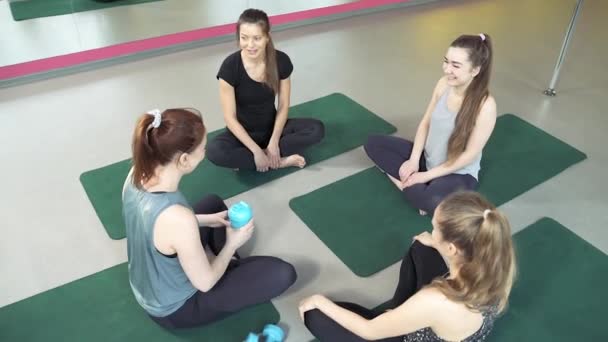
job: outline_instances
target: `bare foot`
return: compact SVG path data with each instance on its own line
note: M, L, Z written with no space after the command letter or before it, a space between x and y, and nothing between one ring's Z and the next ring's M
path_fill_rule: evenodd
M394 183L397 188L401 191L404 189L403 183L399 180L398 180L389 174L387 172L386 174L390 180Z
M427 212L423 210L422 211L420 208L419 213L421 216L426 216L427 214Z
M281 158L279 168L292 167L297 167L302 168L306 165L306 161L305 158L300 155L296 154L287 157Z

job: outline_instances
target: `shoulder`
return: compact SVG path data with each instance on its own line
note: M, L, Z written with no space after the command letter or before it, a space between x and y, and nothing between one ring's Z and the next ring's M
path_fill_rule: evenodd
M290 61L290 57L284 52L280 50L276 50L276 56L278 61Z
M462 304L453 301L446 297L446 296L439 288L432 286L426 286L411 297L418 305L420 314L426 316L430 324L433 325L439 321L445 319L444 313L452 312L454 308Z
M238 66L240 62L241 58L240 50L239 50L227 56L223 61L220 67L220 72L228 72L232 73L234 71L238 69Z
M442 76L437 82L433 92L433 96L437 98L438 98L446 91L448 87L447 80L447 76Z
M437 288L432 286L426 286L417 292L405 302L417 307L419 312L426 312L429 308L431 313L436 312L437 307L442 307L449 304L450 300Z
M431 286L427 286L420 290L414 295L418 296L422 300L430 304L436 304L440 305L448 300L444 293L440 291L437 287Z
M481 107L481 112L494 112L494 114L496 114L497 108L497 106L495 98L490 94L489 94L484 101L484 102Z
M293 68L291 60L289 56L285 53L279 50L276 50L276 54L277 64L280 70L281 69L291 69Z
M478 118L479 121L491 123L495 122L497 115L497 105L495 100L492 95L488 95L482 104L480 110Z
M293 65L289 56L285 53L279 50L276 50L277 67L278 69L279 74L279 78L282 80L288 78L291 74L293 70Z
M225 65L223 64L235 63L239 61L241 56L240 53L241 51L239 50L237 51L232 53L225 58L222 64Z
M435 287L427 286L418 291L405 302L396 309L397 313L403 318L409 318L412 314L419 323L415 330L421 328L435 325L437 321L442 319L442 314L441 313L444 309L449 307L450 302L440 290Z
M229 84L234 87L238 85L238 81L240 73L241 68L240 67L241 59L240 50L233 53L226 57L222 63L216 76L217 80L222 79Z
M159 215L154 226L161 229L170 228L174 233L179 234L183 233L187 234L188 231L198 227L198 223L196 217L191 209L179 204L173 204L162 211Z

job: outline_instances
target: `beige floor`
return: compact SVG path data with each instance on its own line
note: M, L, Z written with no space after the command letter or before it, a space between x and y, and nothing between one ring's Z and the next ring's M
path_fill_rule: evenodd
M296 104L334 92L343 92L396 125L401 136L411 137L437 78L441 76L441 61L448 43L460 33L488 32L495 40L495 71L491 87L501 113L515 113L588 154L588 159L503 205L516 232L542 216L551 216L603 251L608 253L608 186L605 177L608 161L605 132L608 128L605 99L608 88L608 67L604 60L608 52L604 35L608 30L608 1L586 0L560 79L557 98L548 98L541 94L549 81L575 1L535 0L501 0L471 1L457 0L425 5L279 32L275 36L277 46L291 55L294 65L292 103ZM210 130L223 127L214 76L223 58L234 50L234 44L226 43L17 87L0 90L0 140L4 194L0 208L1 225L0 256L0 307L126 261L125 241L109 240L77 179L82 172L129 157L130 136L135 119L142 112L154 107L193 106L202 110ZM301 298L317 291L372 307L391 295L396 282L398 264L365 279L353 275L288 208L287 200L350 175L372 165L360 148L232 198L254 204L259 228L251 242L244 248L246 253L278 255L296 265L300 279L288 293L274 301L291 341L306 341L310 336L298 319L296 305Z

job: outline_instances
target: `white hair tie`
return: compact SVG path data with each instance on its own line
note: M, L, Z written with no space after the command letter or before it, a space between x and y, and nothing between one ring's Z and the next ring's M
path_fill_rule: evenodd
M483 216L484 220L487 219L488 214L492 211L490 209L486 209L485 211L484 209Z
M160 126L162 119L162 112L158 109L155 109L148 111L147 114L152 115L154 118L153 122L150 124L149 129L152 128L157 128Z
M486 36L482 33L479 34L479 35L482 41L485 41L486 40Z

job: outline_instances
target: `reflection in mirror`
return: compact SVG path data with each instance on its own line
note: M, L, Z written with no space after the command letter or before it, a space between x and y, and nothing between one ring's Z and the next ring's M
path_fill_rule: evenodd
M357 0L296 0L282 1L260 0L232 0L228 1L208 0L116 0L112 1L94 0L72 0L68 3L64 0L11 0L0 2L0 26L2 30L0 37L0 67L56 56L79 52L127 42L232 23L236 21L239 15L244 9L253 7L262 9L272 16L349 3ZM66 4L67 7L58 9L58 4ZM68 12L60 15L61 11Z

